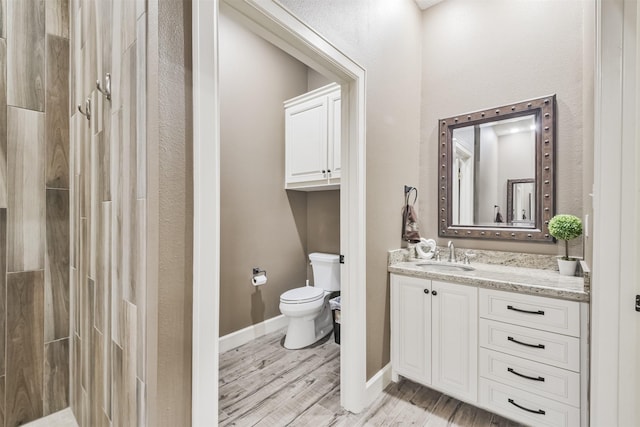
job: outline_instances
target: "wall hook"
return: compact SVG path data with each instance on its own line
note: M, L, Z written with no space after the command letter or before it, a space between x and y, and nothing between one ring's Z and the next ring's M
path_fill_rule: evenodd
M79 103L77 107L79 112L83 115L90 121L91 119L91 101L88 97L85 101L85 111L82 110L82 107Z
M97 90L103 94L105 96L106 96L107 100L111 101L111 86L110 73L106 73L105 78L105 86L103 90L102 85L100 80L96 80L96 86Z

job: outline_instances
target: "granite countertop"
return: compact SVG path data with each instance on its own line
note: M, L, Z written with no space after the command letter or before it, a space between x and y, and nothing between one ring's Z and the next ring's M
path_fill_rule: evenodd
M476 263L470 265L475 269L471 271L458 271L436 270L416 265L426 260L398 260L398 262L390 258L389 272L414 277L439 280L467 285L472 285L484 288L502 290L582 302L589 302L588 275L583 277L563 276L556 271L542 269L490 264Z

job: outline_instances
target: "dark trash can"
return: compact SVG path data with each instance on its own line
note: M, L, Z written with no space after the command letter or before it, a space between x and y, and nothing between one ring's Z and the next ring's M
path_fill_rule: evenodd
M334 338L336 343L340 345L340 334L341 312L341 297L339 296L334 298L329 301L331 310L332 310L333 320Z

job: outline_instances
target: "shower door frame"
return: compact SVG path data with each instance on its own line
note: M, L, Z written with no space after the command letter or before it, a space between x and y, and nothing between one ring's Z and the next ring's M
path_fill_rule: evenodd
M264 1L194 0L192 15L193 34L194 170L194 252L192 390L192 426L211 425L218 419L218 393L220 224L220 122L218 76L218 15L220 6L238 18L251 30L307 65L339 83L342 89L342 136L341 152L343 168L341 178L340 211L340 247L346 261L341 270L342 280L341 379L341 406L352 412L358 413L377 395L379 384L367 386L366 373L366 227L365 112L366 72L363 68L297 18L275 0Z

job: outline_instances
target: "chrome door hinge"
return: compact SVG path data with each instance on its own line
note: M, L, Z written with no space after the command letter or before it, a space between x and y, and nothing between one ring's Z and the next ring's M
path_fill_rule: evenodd
M340 264L344 264L345 262L345 257L344 255L340 255L339 258L339 260Z
M635 310L638 312L640 312L640 295L636 295L635 300Z

